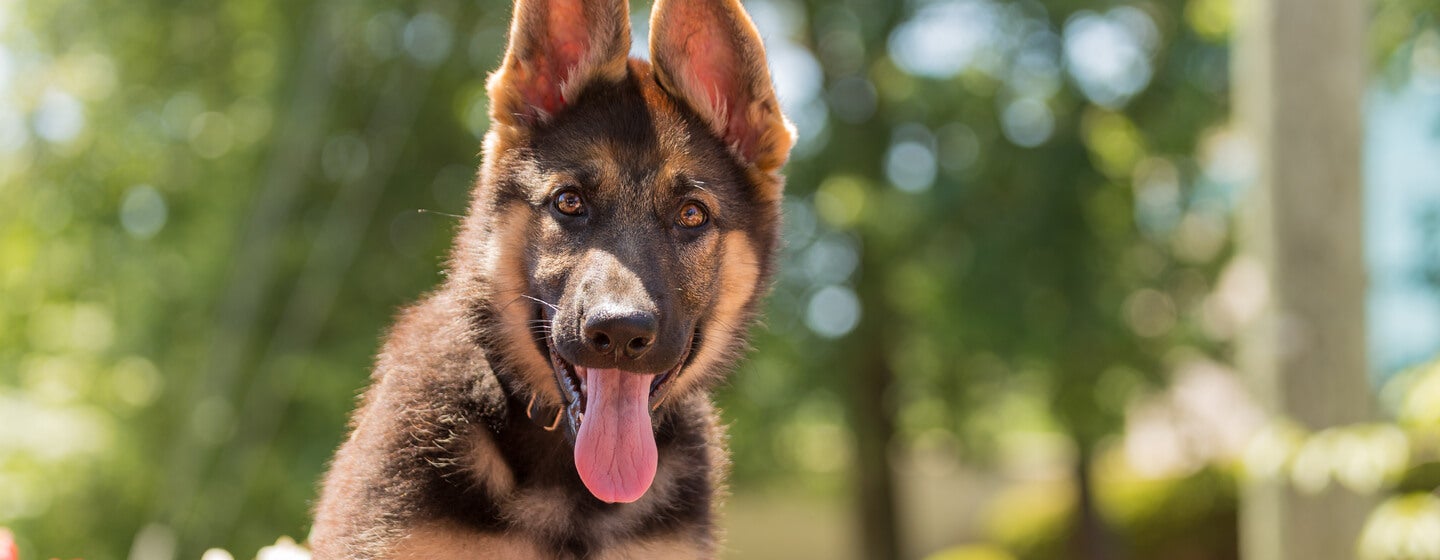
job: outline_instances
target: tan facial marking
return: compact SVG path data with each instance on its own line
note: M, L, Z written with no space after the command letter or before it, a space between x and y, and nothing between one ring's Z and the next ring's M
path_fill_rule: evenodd
M740 323L741 314L757 289L755 282L759 274L760 261L754 246L743 232L733 231L724 235L722 242L722 259L720 267L719 291L712 316L709 320L715 325L705 331L706 340L690 369L694 371L709 371L726 358L726 352L734 340L733 329L745 327ZM676 382L693 381L694 376L682 376Z
M494 283L493 301L497 307L505 341L512 351L507 353L517 363L513 364L528 378L528 384L547 405L553 406L561 400L558 391L550 380L552 369L535 347L530 328L535 302L526 298L529 284L526 274L525 256L530 210L522 203L501 210L495 223L490 245L485 249L483 269Z

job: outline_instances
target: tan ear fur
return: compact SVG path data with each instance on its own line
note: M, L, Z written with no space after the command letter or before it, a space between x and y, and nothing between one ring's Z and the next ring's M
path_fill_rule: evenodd
M628 0L516 0L507 50L500 68L490 76L487 86L491 102L490 113L493 122L513 126L531 126L545 121L575 100L588 85L598 81L615 82L625 78L630 40Z
M793 128L782 114L772 84L761 39L757 30L738 0L656 0L652 15L650 43L651 57L659 83L671 94L681 99L710 124L713 130L743 161L766 173L775 172L785 163L794 140Z

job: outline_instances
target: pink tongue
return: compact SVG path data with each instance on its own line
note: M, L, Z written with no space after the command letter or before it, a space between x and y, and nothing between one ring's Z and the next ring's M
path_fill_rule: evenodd
M649 410L649 394L654 375L642 375L614 369L588 369L585 379L587 396L586 409L576 438L574 460L581 479L596 498L609 503L627 503L636 501L648 490L655 477L658 459Z

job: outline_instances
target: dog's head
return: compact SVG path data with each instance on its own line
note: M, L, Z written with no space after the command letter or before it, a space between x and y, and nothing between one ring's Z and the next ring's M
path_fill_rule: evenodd
M651 22L651 62L629 59L629 20L626 0L517 0L505 60L489 81L492 127L486 138L482 173L456 262L458 271L477 287L483 336L508 384L522 388L544 405L561 407L580 477L595 496L609 502L635 501L648 489L657 467L653 422L670 407L713 385L742 349L777 246L782 182L778 174L794 139L775 97L759 36L737 0L657 0Z

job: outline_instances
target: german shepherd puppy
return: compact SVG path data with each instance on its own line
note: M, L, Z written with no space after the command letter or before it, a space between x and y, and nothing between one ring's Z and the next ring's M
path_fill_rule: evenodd
M772 272L778 241L783 166L794 135L778 107L759 35L737 0L658 0L651 15L650 62L627 58L631 44L627 0L517 0L503 64L488 80L492 126L484 141L482 167L441 287L400 315L377 360L375 371L324 482L310 541L316 558L456 559L711 558L717 553L716 507L721 497L729 454L708 393L738 358Z

